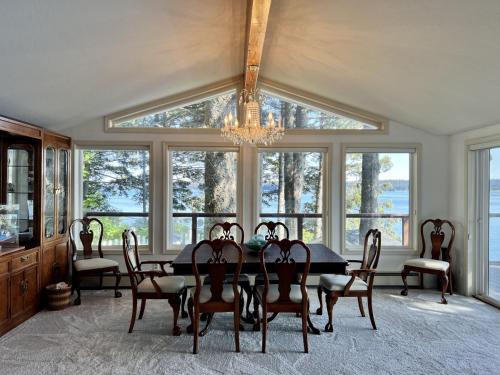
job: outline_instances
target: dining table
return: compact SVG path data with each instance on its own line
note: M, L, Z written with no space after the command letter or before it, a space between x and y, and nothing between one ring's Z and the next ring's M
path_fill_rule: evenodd
M307 244L310 250L311 259L310 260L309 275L317 275L325 273L332 274L346 274L346 269L348 262L339 254L325 245L316 243L314 244ZM196 244L187 244L173 261L171 265L174 275L193 275L192 262L192 252ZM244 244L240 244L243 251L243 259L241 273L256 275L263 272L260 264L259 251L251 248ZM268 268L268 272L272 272L272 264L279 255L279 248L276 246L271 246L265 253L266 268ZM298 273L303 273L306 257L304 251L294 251L293 246L291 252L296 264L296 269ZM203 252L199 251L197 255L197 267L201 275L207 272L206 262L211 255L209 251ZM227 259L227 273L235 272L237 260L229 256ZM310 332L317 334L321 333L314 325L308 315L308 324Z

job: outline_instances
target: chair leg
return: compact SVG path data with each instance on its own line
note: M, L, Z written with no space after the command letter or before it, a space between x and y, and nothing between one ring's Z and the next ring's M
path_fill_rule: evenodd
M253 314L254 320L253 331L255 331L256 332L260 330L260 321L259 306L259 302L257 298L256 299L255 295L254 293L253 301L254 309Z
M183 318L187 318L188 316L188 314L186 310L185 311L185 306L187 298L187 288L183 291L182 295L181 310L181 317Z
M239 336L240 330L240 315L239 308L235 308L234 315L234 322L235 338L235 342L236 352L240 352L240 334Z
M77 296L74 302L74 305L80 305L81 303L81 296L80 283L80 279L77 273L76 275L76 272L73 278L73 286L77 293Z
M448 272L449 282L449 288L448 286L449 293L450 295L454 295L453 294L452 275L451 267L450 267Z
M443 304L447 304L447 301L444 295L448 287L448 284L449 280L447 275L446 272L442 272L441 276L442 288L442 296L441 301Z
M175 336L180 336L181 334L181 329L178 325L178 320L180 308L181 300L177 294L176 296L168 299L168 301L171 306L173 310L173 324L172 335Z
M263 310L262 329L262 353L266 353L266 348L267 332L268 324L267 319L265 319L267 316L267 306L265 302L264 302L262 308L263 306Z
M102 289L103 287L103 276L102 272L99 276L99 288Z
M370 321L371 321L372 327L375 330L377 330L374 317L372 303L372 295L371 291L370 291L367 298L368 300L368 306Z
M302 330L303 336L304 352L308 354L308 339L307 332L308 324L307 320L308 314L308 303L304 304L303 303L303 308L301 316L302 318Z
M420 289L424 289L424 274L422 271L419 275L419 285Z
M120 269L117 269L114 271L113 272L116 278L115 285L115 298L120 298L122 295L120 291L118 290L121 279L121 274L119 270Z
M365 317L365 313L364 311L362 297L360 296L357 297L358 303L358 304L361 316L364 317Z
M136 318L137 310L137 298L134 294L133 299L132 310L132 314L130 324L128 333L132 333L134 326Z
M333 307L336 302L337 302L338 298L339 297L333 296L330 295L332 294L326 293L326 302L328 317L328 322L325 326L325 332L333 332L333 321L332 323L333 317Z
M146 304L146 299L142 299L141 302L140 312L139 315L138 320L141 320L143 317Z
M317 316L318 315L322 315L323 309L322 291L322 287L318 285L317 289L317 293L320 307L319 305L319 307L316 311Z
M404 289L401 291L401 295L406 296L408 295L408 288L407 281L407 277L409 273L409 270L405 267L401 273L402 280L404 285Z
M195 305L194 309L193 336L193 354L197 354L198 353L198 349L199 343L198 344L199 338L199 307Z
M268 319L267 317L267 322L269 323L273 321L278 315L277 311L276 313L275 311Z
M202 337L207 333L212 321L214 314L215 313L206 313L207 317L206 324L202 331L199 332L199 336Z
M247 298L245 306L246 318L251 320L252 314L250 311L250 307L252 300L253 293L252 290L250 283L244 283L240 285L242 286L242 287L245 292Z
M194 320L193 303L193 299L191 298L189 298L188 303L188 310L190 321L190 325L188 325L187 330L186 328L187 333L193 333L194 329Z

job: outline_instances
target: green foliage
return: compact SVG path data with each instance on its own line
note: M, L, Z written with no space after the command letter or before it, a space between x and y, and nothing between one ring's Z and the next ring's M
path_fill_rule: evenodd
M118 210L110 204L113 198L126 198L132 203L142 206L140 212L148 212L149 208L149 152L145 150L84 150L82 154L83 162L83 206L84 212L94 211L101 212L114 212ZM99 217L104 226L104 241L121 241L121 232L128 227L133 227L137 235L143 237L148 235L147 218L132 219L120 217Z

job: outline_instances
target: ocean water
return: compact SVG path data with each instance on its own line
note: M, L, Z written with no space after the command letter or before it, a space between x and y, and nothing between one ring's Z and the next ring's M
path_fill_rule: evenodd
M387 191L379 196L379 203L388 202L392 202L390 207L383 209L387 213L400 213L404 214L409 212L408 191ZM490 261L500 261L500 217L492 217L490 220L489 234L490 232L490 246L489 253ZM110 202L113 208L119 211L133 211L142 212L142 205L139 205L127 198L115 197ZM500 214L500 191L493 191L490 195L490 212ZM266 206L262 207L262 212L266 212L271 213L276 212L276 202L272 202L271 206ZM312 195L306 192L302 205L306 202L312 200ZM400 235L401 233L401 226L399 223L394 225L394 231Z

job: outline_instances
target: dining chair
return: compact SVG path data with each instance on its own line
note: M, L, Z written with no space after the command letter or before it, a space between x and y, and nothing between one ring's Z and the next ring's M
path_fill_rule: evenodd
M309 303L306 285L311 259L310 250L301 240L293 240L283 239L281 240L269 240L260 252L260 263L264 276L264 284L256 287L254 298L255 330L262 328L262 352L266 353L266 347L268 324L267 313L279 313L284 312L301 314L304 351L308 354L307 323ZM278 278L278 284L270 284L268 270L276 274ZM304 269L298 270L296 260L303 259ZM297 281L299 270L302 274L299 284ZM259 306L261 306L263 319L260 319Z
M133 332L137 311L137 302L141 299L141 306L138 319L141 320L144 314L147 299L167 299L173 310L173 325L172 334L178 337L181 333L181 328L177 325L181 302L181 296L186 293L185 280L183 276L177 276L169 275L164 266L172 263L172 261L165 261L155 260L141 261L138 249L136 233L127 229L122 234L123 252L132 290L132 314L128 333ZM161 270L145 270L141 267L145 265L158 265Z
M238 282L243 260L243 250L235 241L226 239L202 240L195 246L192 252L192 268L195 279L195 288L191 290L191 294L187 304L191 322L187 332L193 332L193 354L198 353L198 345L199 336L204 336L207 331L199 332L200 313L208 314L208 326L215 312L233 312L234 323L236 352L240 351L239 333L240 327L240 294L238 288ZM211 280L210 285L202 284L199 267L203 267L203 273L208 275ZM237 265L235 270L228 270L228 260ZM227 283L228 275L231 275L231 282Z
M420 229L422 248L419 258L409 259L405 261L401 274L404 285L404 289L401 291L401 295L408 296L407 276L412 271L420 273L420 287L423 288L423 274L425 273L437 275L441 282L441 303L448 304L444 294L448 288L451 296L453 292L451 266L451 252L453 245L455 234L455 227L450 221L438 219L427 219L421 225ZM426 240L424 231L427 224L432 224L433 227L430 233L431 251L431 259L424 258L426 250ZM444 225L448 226L448 243L445 247L443 245L447 236L443 229Z
M244 231L240 224L225 222L223 223L215 223L211 228L209 232L209 239L212 240L216 238L223 240L231 240L235 241L239 236L239 242L242 246L244 242ZM249 309L252 296L252 288L249 275L247 274L240 274L239 276L238 283L246 294L246 300L247 300L245 312L246 312L246 321L252 321L252 314ZM232 283L233 275L227 275L226 283ZM210 283L210 277L205 278L205 283ZM232 233L234 228L236 233Z
M123 296L118 289L121 279L121 275L118 262L114 260L103 258L102 243L104 228L102 222L96 218L83 217L85 218L73 220L69 227L70 241L72 252L72 275L73 287L77 293L77 297L74 302L75 305L81 305L81 297L80 282L83 277L94 276L99 276L100 280L100 288L102 288L103 282L103 274L113 273L115 277L115 299ZM79 233L79 238L83 247L82 258L78 256L75 234L76 227L79 223L82 227ZM90 226L95 223L99 235L97 243L97 258L93 254L94 231Z
M351 263L354 262L361 263L360 268L349 270L350 275L324 274L320 275L320 279L318 289L318 297L320 302L320 306L317 311L318 315L322 315L322 292L326 293L326 303L328 315L328 322L325 327L325 332L333 332L333 326L332 322L333 312L333 308L339 297L357 297L359 309L362 317L365 317L362 298L367 297L370 320L373 328L377 329L373 313L372 302L372 295L374 279L379 260L381 249L381 232L377 229L370 229L365 236L363 256L362 260L347 260Z
M266 221L268 222L262 222L256 226L254 230L254 234L259 234L265 227L264 237L266 241L273 240L279 240L280 238L279 234L283 233L282 239L283 238L289 239L289 229L284 223L280 222ZM255 295L255 290L258 285L264 285L264 275L260 273L255 276L253 291ZM276 274L270 273L268 276L270 284L274 284L278 282L278 278ZM275 313L267 319L269 323L274 320L278 314ZM250 299L247 299L247 312L249 309Z

